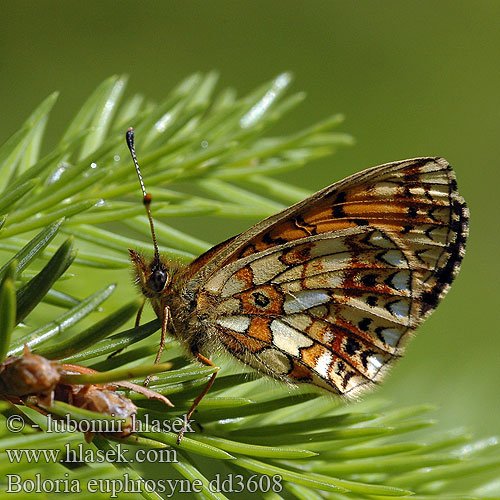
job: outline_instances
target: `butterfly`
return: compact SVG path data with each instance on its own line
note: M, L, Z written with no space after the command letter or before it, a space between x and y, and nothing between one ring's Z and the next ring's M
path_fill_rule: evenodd
M167 332L179 340L190 355L212 367L211 353L222 351L265 375L289 383L309 383L341 396L355 396L378 383L395 360L402 356L407 342L419 324L427 318L447 292L460 267L468 231L468 210L464 200L458 193L455 174L444 158L426 157L394 162L370 168L331 185L277 214L262 220L246 231L217 245L186 266L159 255L150 209L151 197L146 193L135 154L133 128L127 131L127 142L139 176L153 236L155 255L150 261L130 249L138 285L162 322L162 337L158 362ZM187 418L215 381L215 372L206 388L194 402Z

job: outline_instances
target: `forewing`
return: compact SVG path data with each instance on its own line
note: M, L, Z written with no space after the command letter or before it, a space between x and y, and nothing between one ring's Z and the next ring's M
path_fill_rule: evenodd
M189 265L187 271L187 280L188 280L199 271L216 262L218 262L217 256L225 250L238 236L234 236L216 245L192 261Z
M401 355L408 335L437 305L446 292L458 270L464 252L468 215L463 199L457 194L454 173L444 159L422 158L375 167L324 189L306 200L260 223L226 244L200 271L206 275L199 292L199 304L213 304L212 321L213 336L231 354L257 369L278 378L308 382L342 394L352 394L380 379L392 360Z

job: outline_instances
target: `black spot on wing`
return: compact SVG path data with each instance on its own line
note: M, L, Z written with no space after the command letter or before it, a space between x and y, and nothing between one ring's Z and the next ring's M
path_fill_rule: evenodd
M370 349L366 349L368 350L364 350L360 355L360 358L363 366L366 371L368 367L367 365L367 361L369 357L375 354L376 354L376 352Z
M352 356L356 354L361 348L361 346L359 342L355 339L351 337L348 337L345 342L344 345L344 351L350 356Z
M338 193L332 192L329 196L335 195L334 201L333 199L332 204L332 218L344 218L347 216L344 210L342 205L346 200L346 193L342 192Z
M368 288L372 288L376 286L377 275L375 274L365 274L361 279L361 281L362 285Z
M408 209L407 213L410 218L415 218L417 215L417 208L414 206L409 206Z
M355 219L350 219L350 223L351 222L358 225L359 226L366 226L370 224L368 220L364 219L361 219L357 218Z
M268 231L263 235L262 240L263 242L269 245L279 245L284 244L288 242L289 241L285 239L280 237L273 238Z
M343 218L347 217L347 215L344 210L342 205L335 205L332 210L332 214L333 218Z
M372 322L372 319L370 318L363 318L358 324L359 329L362 331L368 331L369 327Z
M255 292L251 295L253 296L255 305L261 308L265 308L269 305L270 301L269 297L259 292Z
M386 342L384 337L382 333L384 329L384 327L380 327L375 328L375 334L376 334L378 339L385 344Z
M349 381L355 374L355 372L351 371L349 371L344 375L342 383L342 388L345 390L347 386Z

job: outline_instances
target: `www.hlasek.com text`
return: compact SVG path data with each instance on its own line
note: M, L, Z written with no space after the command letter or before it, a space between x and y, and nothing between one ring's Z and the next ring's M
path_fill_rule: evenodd
M177 450L169 447L161 448L143 448L130 450L123 447L121 443L117 443L114 447L106 450L89 448L80 443L75 446L65 443L64 447L60 449L56 448L50 449L18 448L4 449L10 463L61 463L65 465L91 463L178 463L177 454Z

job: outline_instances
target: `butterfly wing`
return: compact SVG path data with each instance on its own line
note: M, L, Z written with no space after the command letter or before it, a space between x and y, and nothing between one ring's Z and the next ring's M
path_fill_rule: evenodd
M467 232L468 213L463 199L458 195L454 173L445 160L436 158L419 158L372 168L325 188L307 199L261 222L218 248L213 259L204 259L192 275L198 285L198 310L211 310L210 326L212 339L232 355L258 370L283 380L308 382L338 393L351 395L380 379L392 361L401 355L408 336L437 305L448 289L459 268L464 251Z

